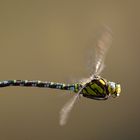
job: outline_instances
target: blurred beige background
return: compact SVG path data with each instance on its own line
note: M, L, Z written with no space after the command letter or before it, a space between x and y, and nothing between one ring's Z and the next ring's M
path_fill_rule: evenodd
M13 79L30 79L64 82L69 82L72 80L78 80L88 75L86 60L88 49L87 45L89 38L97 34L98 29L104 24L108 25L113 30L113 44L107 55L106 61L106 65L103 76L112 81L120 82L122 86L122 92L120 97L116 99L110 99L104 102L96 101L84 98L77 103L71 113L70 117L66 126L62 127L59 126L59 112L62 107L73 95L66 91L60 91L48 89L11 87L0 89L0 139L3 140L85 140L109 140L140 139L140 100L139 102L140 94L139 84L140 56L140 2L137 0L123 1L114 0L110 1L92 0L70 0L66 1L62 0L8 0L0 0L0 7L0 80Z

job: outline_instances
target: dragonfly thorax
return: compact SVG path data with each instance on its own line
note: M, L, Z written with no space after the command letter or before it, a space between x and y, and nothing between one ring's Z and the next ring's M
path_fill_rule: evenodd
M107 81L104 79L98 76L96 77L89 78L91 79L86 83L81 91L81 94L83 94L83 96L88 98L95 99L107 99L109 96L109 94L107 86Z
M87 97L93 99L106 99L110 96L114 97L118 97L119 96L121 91L121 87L120 84L113 82L108 81L105 79L99 76L94 77L96 76L92 77L91 76L89 82L87 79L87 83L84 85L82 90L81 91L81 95L82 93L84 97Z

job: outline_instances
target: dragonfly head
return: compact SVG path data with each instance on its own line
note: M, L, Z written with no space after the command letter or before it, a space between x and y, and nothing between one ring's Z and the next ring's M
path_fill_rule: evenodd
M119 96L121 91L121 88L120 84L112 82L108 82L108 90L112 97L114 97L114 98Z

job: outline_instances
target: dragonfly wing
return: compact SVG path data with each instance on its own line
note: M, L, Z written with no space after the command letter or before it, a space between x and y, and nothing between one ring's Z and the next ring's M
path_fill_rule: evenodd
M96 48L95 63L95 75L99 75L103 69L104 67L104 61L106 53L109 48L110 47L112 38L110 29L106 27L101 35L100 39L97 41Z
M98 38L95 48L94 59L94 61L92 57L92 61L92 65L91 63L92 67L92 76L97 75L99 75L102 71L103 70L105 65L104 66L104 61L107 51L109 48L111 44L112 40L112 36L111 31L108 27L104 27L104 28L100 34L99 40Z
M64 106L61 110L60 113L60 125L65 125L69 116L69 114L71 111L76 101L79 97L79 94L77 94L73 96Z
M69 116L69 114L74 106L75 102L76 104L77 99L81 98L80 97L80 94L82 96L81 92L85 86L85 84L78 92L78 93L73 96L64 106L61 110L60 113L60 124L61 126L65 125Z

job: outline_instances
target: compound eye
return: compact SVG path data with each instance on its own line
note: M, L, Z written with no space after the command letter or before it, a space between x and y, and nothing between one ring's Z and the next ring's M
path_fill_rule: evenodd
M116 90L117 96L119 96L121 91L121 87L120 84L116 84Z
M115 83L111 82L110 87L111 87L111 91L114 92L115 92Z

